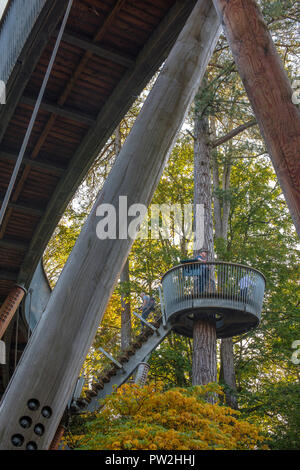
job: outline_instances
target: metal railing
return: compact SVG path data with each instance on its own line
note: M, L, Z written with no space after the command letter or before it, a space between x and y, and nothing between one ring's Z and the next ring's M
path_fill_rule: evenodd
M250 312L260 319L265 286L265 279L262 273L252 268L242 265L223 262L191 262L174 267L167 272L162 279L162 285L166 316L168 319L174 313L183 310L203 309L208 308L221 308L245 311Z
M4 18L1 22L0 33L1 52L0 57L0 80L7 82L29 35L42 9L46 2L46 0L12 0L9 6Z

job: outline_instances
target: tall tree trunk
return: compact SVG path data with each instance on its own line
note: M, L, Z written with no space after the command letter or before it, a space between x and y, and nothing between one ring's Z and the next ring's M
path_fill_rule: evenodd
M220 369L220 378L219 376L220 383L226 385L225 396L226 404L232 408L237 409L236 386L233 343L232 338L226 338L221 340L220 355L221 364ZM228 229L230 210L230 201L229 194L230 186L231 164L230 158L231 152L231 148L229 151L229 162L228 160L224 163L223 176L223 198L222 230L218 238L223 240L224 247L227 247ZM230 142L230 147L233 145Z
M31 338L0 405L0 449L24 449L29 441L36 442L35 425L26 430L26 439L20 435L19 419L23 416L32 416L34 420L42 412L51 414L51 418L46 420L43 434L38 437L38 450L49 448L69 399L110 297L133 243L133 237L98 239L100 221L99 209L118 208L121 196L126 194L128 206L138 203L148 207L161 176L169 153L189 107L199 86L219 36L219 22L212 4L203 0L199 0L177 40L157 81L151 91L102 189L61 274L42 317ZM123 231L132 229L132 220L122 222L116 210L116 221Z
M262 134L264 138L297 231L300 237L300 191L299 187L300 175L300 161L299 157L300 139L300 113L292 99L293 91L289 80L258 6L255 0L212 0L221 18L225 33L254 112Z
M228 231L228 227L230 211L231 204L230 203L230 180L232 164L231 159L232 141L229 146L230 146L226 160L224 164L223 173L223 185L222 183L223 203L222 226L221 237L224 241L226 247L227 245Z
M214 259L213 225L212 210L211 176L211 164L210 145L208 119L206 116L202 116L200 110L196 110L194 117L194 209L197 204L203 204L204 208L204 247L209 253L209 258ZM194 255L198 254L200 250L194 250Z
M222 241L221 246L221 253L227 248L228 229L228 225L230 210L230 201L228 194L230 187L231 161L225 161L223 171L222 188L223 200L221 205L220 197L218 196L220 187L220 179L219 164L217 158L216 150L212 159L213 173L214 203L215 232L215 236L218 242L216 247L220 246L220 241ZM226 338L221 340L220 351L220 367L219 382L223 385L225 385L225 400L227 405L237 410L236 384L233 343L232 338ZM216 139L216 131L214 118L212 118L211 123L212 137L214 142Z
M193 354L192 381L193 385L203 385L217 381L216 343L216 332L215 321L210 318L205 319L201 318L194 322L193 333ZM215 398L211 397L209 401L215 402Z
M218 194L219 186L219 165L217 159L216 151L213 151L212 156L213 181L213 185L214 193L213 195L214 207L215 236L217 240L220 238L222 231L222 212L221 207L220 198Z
M236 392L236 382L235 369L234 358L233 343L232 338L226 338L221 340L220 355L220 372L219 381L221 385L225 385L225 400L227 405L236 410L238 407Z
M201 111L197 109L198 107L196 102L194 121L194 205L195 209L197 204L204 204L204 248L208 251L209 259L214 259L213 232L212 209L211 182L210 155L209 138L208 121L207 117L201 115ZM216 332L215 321L207 316L207 318L195 318L194 322L193 333L193 385L203 385L217 380L216 341ZM198 254L200 250L194 250L194 255ZM214 402L214 397L211 397L210 401Z
M130 345L131 339L131 316L130 293L130 287L129 264L129 260L127 259L122 271L120 278L121 287L122 291L121 296L121 308L122 306L121 315L121 348L124 352ZM121 125L119 124L115 131L115 151L117 157L120 152L122 147L121 136Z

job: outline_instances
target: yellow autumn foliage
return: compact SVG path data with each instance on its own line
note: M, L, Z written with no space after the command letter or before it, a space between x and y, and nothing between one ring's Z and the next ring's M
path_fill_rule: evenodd
M66 442L70 448L97 450L208 450L216 449L227 450L253 449L258 448L261 437L258 430L253 424L240 419L239 413L226 406L217 403L212 405L206 401L207 394L222 394L221 388L215 384L186 388L174 388L164 392L162 384L151 384L144 387L140 387L134 384L125 384L104 400L102 410L91 418L87 416L84 435L70 435L66 437Z

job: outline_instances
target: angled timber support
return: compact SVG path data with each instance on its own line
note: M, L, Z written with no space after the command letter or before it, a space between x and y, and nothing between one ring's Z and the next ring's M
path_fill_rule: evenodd
M296 106L292 101L293 90L259 8L254 0L212 0L221 18L225 33L230 46L239 72L242 79L262 134L264 138L278 178L297 231L300 237L300 114Z
M128 208L137 203L148 206L158 183L174 140L205 71L219 36L219 20L211 2L199 0L196 5L172 50L159 77L118 157L116 162L85 224L53 292L43 315L33 334L0 406L0 449L26 449L29 445L39 449L48 449L72 393L83 362L91 345L117 280L128 256L134 238L120 236L128 229L127 217L122 221L124 213L116 216L120 234L116 239L99 239L96 234L99 221L99 206L106 203L118 209L120 195L126 195ZM22 428L19 419L26 415L32 422L31 426Z

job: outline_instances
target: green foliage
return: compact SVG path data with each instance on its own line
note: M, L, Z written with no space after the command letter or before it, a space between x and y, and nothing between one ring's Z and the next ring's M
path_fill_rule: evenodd
M152 354L149 363L151 367L149 373L150 379L157 381L163 381L165 387L171 387L175 385L181 387L191 386L192 382L192 343L190 339L172 332Z

